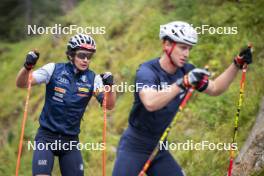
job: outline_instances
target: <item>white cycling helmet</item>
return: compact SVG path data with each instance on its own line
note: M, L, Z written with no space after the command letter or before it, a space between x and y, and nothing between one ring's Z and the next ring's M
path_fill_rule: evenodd
M187 44L192 46L196 44L198 40L198 36L197 33L193 27L189 24L185 22L179 21L176 21L163 25L160 26L160 33L159 35L160 39L165 39L163 38L167 37L173 41L182 43Z
M67 45L67 50L70 51L78 49L86 49L91 51L94 52L96 51L96 44L94 40L91 36L84 34L78 34L73 36L72 36L69 41Z

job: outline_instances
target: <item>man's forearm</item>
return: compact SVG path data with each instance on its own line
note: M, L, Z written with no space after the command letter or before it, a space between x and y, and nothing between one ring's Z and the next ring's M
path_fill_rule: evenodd
M161 109L165 106L180 92L180 88L175 84L173 84L169 88L165 90L159 91L152 89L146 89L141 90L140 95L140 97L145 107L148 111L155 111Z
M236 76L239 70L236 66L232 63L226 70L213 81L211 81L210 80L209 85L205 92L206 93L213 96L216 96L221 94L228 89L229 86L232 82Z
M109 110L113 109L115 105L116 97L116 93L111 87L111 90L109 91L107 91L104 93L108 95L106 95L107 97L106 108Z
M25 88L27 87L28 79L30 71L29 71L23 67L19 72L16 79L16 86L20 88Z

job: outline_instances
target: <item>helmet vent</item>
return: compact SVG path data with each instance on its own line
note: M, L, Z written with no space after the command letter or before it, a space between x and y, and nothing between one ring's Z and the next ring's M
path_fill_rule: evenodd
M184 34L182 30L180 30L181 33L184 37Z

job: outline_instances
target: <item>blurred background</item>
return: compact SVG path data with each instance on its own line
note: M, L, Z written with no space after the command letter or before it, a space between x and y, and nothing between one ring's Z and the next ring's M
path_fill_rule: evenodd
M125 81L133 85L135 72L139 64L155 57L159 57L162 51L159 36L159 25L177 20L186 21L196 26L209 25L215 27L237 27L237 35L210 34L206 32L199 35L199 42L191 51L189 61L199 67L208 64L215 77L231 64L234 56L239 53L241 47L246 46L248 42L252 42L254 46L254 62L248 70L245 91L245 96L239 121L238 144L240 150L244 145L255 123L259 110L264 91L263 71L264 44L263 40L264 32L264 0L213 0L209 1L201 0L133 0L129 1L121 0L100 0L96 1L88 0L2 0L0 4L0 133L0 176L6 176L15 175L16 160L24 105L27 91L16 88L15 81L16 75L23 64L28 51L35 48L41 53L37 68L49 62L63 62L67 61L65 54L67 41L71 35L58 34L38 35L27 35L27 25L50 26L57 24L64 26L74 25L81 26L105 26L105 33L92 35L97 43L97 52L91 63L90 68L98 73L109 71L113 73L117 84ZM196 142L204 141L228 143L232 141L234 116L239 95L239 89L240 73L227 92L218 97L211 97L196 93L192 98L171 133L168 140L172 142L185 142L190 139ZM188 176L215 176L226 175L229 162L229 151L172 151L173 155L185 171ZM133 100L133 93L118 93L117 101L115 109L108 113L107 148L107 175L111 175L114 162L116 149L120 137L127 125L128 116ZM92 100L87 108L81 128L80 142L102 142L103 116L103 111L96 101ZM39 125L38 120L44 101L45 85L33 87L30 99L29 112L25 132L24 141L33 140ZM85 167L85 175L96 176L102 175L101 151L92 151L82 150ZM27 142L24 142L20 171L21 176L31 175L31 161L33 152L27 150ZM259 170L248 170L247 175L264 175L263 166L264 161L260 162ZM60 175L57 159L53 171L53 175Z

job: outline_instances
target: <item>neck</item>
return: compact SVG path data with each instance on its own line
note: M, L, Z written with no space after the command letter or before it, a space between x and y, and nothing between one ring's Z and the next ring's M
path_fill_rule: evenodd
M72 62L74 61L70 61L71 65L72 65L74 74L76 74L80 73L80 70L78 70L74 63Z
M164 52L159 61L161 68L167 72L167 73L172 74L176 73L177 69L178 68L173 65L172 64L169 59L165 53Z

